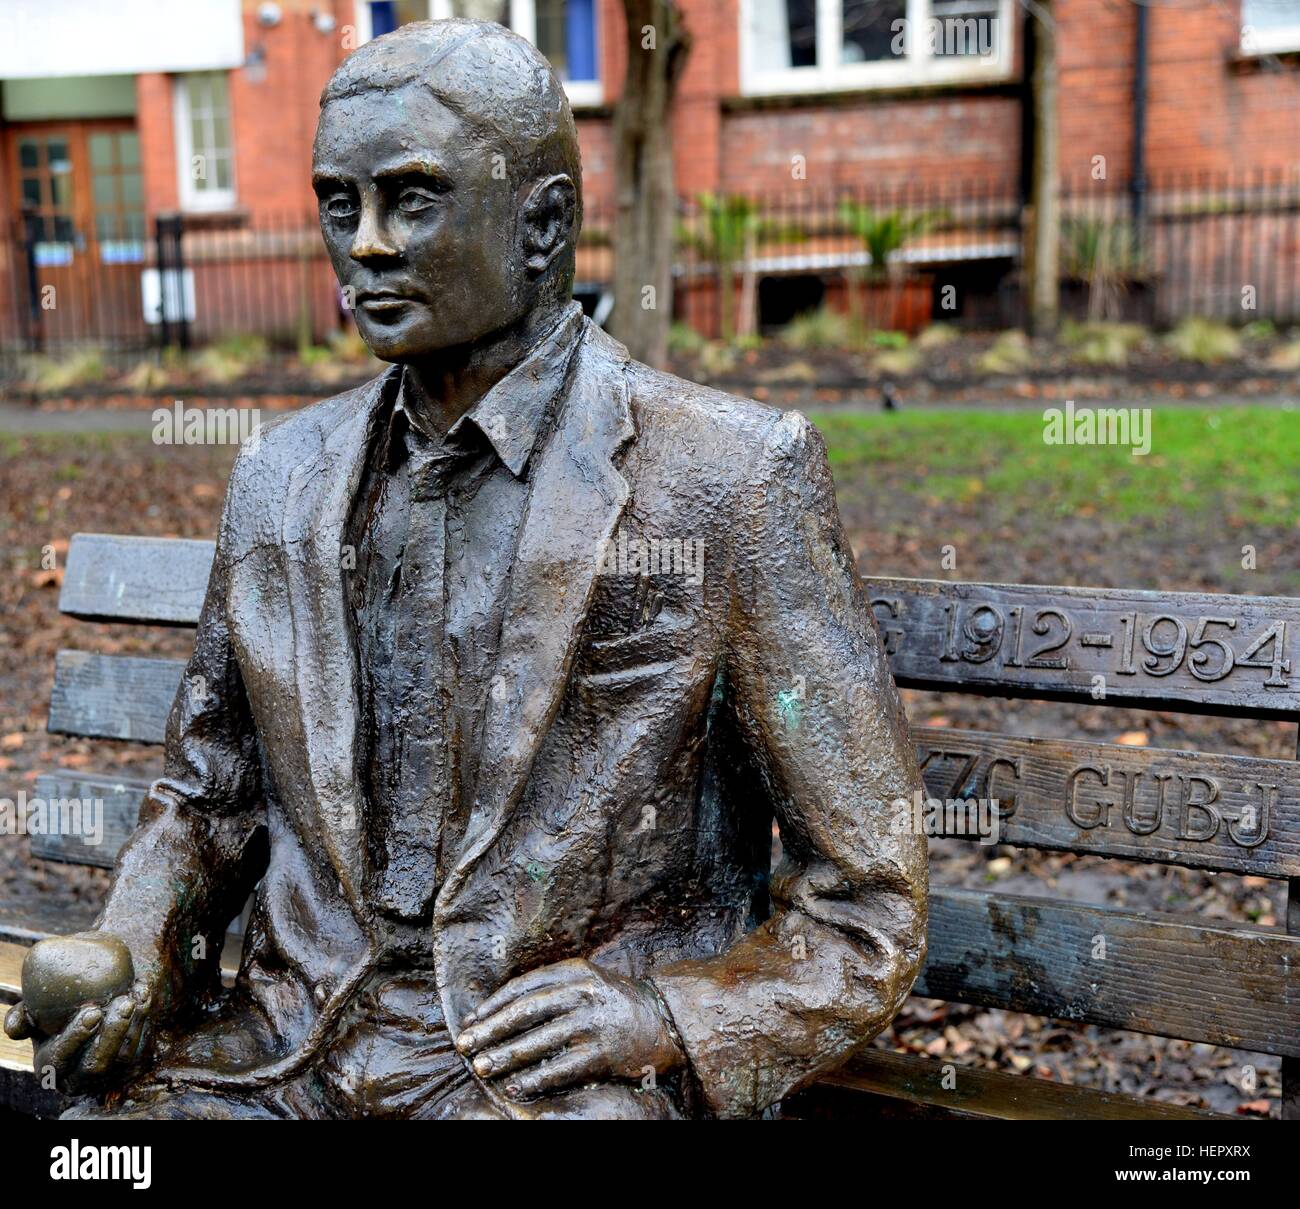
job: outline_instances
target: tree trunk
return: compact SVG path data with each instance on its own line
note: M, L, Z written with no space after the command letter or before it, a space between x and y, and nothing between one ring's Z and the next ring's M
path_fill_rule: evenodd
M1037 22L1032 80L1033 106L1033 164L1030 190L1029 243L1027 262L1028 304L1028 323L1031 335L1049 335L1056 330L1059 317L1059 253L1060 231L1057 120L1057 31L1053 0L1036 0L1030 11Z
M676 202L672 154L671 113L674 92L691 44L674 0L624 0L627 40L627 73L614 118L616 202L613 333L637 359L659 367L665 363L672 310L672 264Z

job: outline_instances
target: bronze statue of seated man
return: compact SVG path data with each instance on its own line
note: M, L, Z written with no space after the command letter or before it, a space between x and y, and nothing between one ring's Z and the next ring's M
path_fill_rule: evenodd
M906 998L923 954L926 916L925 840L897 821L921 784L905 718L838 516L823 443L807 420L690 384L636 363L571 301L581 209L579 142L562 84L530 44L494 23L413 23L351 54L325 88L313 156L323 238L364 339L391 367L373 382L290 415L259 433L232 471L195 648L168 724L165 775L152 786L93 935L43 942L7 1030L37 1043L37 1066L79 1097L69 1115L171 1117L655 1118L753 1115L839 1062L885 1026ZM217 961L224 932L251 892L255 900L234 988L222 989ZM772 820L779 822L783 859L772 869Z

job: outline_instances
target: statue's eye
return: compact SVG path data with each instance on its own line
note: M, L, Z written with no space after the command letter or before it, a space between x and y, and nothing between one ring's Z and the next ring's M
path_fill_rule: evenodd
M327 199L324 204L324 208L330 217L341 219L351 218L358 213L359 207L355 199L347 195L336 195Z
M407 188L401 193L397 200L397 209L405 213L412 214L421 212L433 206L436 200L433 194L425 190L413 188Z

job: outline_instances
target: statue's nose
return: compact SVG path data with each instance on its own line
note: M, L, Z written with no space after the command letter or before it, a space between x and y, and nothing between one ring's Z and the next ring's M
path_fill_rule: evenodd
M366 199L362 205L360 219L349 252L350 257L360 263L369 260L400 257L400 251L387 232L378 208L374 203Z

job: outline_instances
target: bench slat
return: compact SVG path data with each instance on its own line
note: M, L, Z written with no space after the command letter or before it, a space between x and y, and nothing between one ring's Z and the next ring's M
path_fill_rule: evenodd
M33 855L44 859L112 868L119 850L136 826L143 797L149 785L148 780L60 772L43 774L36 781L35 796L47 804L47 819L44 832L31 834L31 850ZM103 829L98 843L91 842L95 831ZM74 833L78 826L84 834Z
M1300 711L1300 601L1286 598L880 578L864 580L900 685L917 688L1198 712L1282 718Z
M1300 997L1295 992L1293 969L1300 968L1300 936L1240 925L1214 925L1181 918L1127 912L1055 900L1004 895L934 886L930 898L928 956L914 992L919 995L1278 1055L1300 1056Z
M165 539L97 534L75 534L70 542L59 605L61 612L88 620L193 626L197 623L214 555L214 542L183 539Z
M1017 737L953 728L915 728L913 732L928 794L939 801L966 798L1000 802L997 840L1008 844L1283 878L1300 876L1300 762L1107 744ZM926 831L979 840L969 829L976 820L956 817L956 831Z
M117 739L149 744L163 743L167 719L186 665L181 660L105 655L63 649L57 653L47 729L52 733L88 737Z
M0 1003L12 1003L21 997L21 967L28 951L28 946L11 943L0 942Z
M0 903L0 943L13 943L28 946L50 935L68 934L89 929L98 913L99 905L80 901L71 903L55 901L52 896L42 895L25 895L21 901L9 900Z
M1171 1120L1238 1120L1226 1115L1092 1088L1072 1086L1039 1078L958 1065L950 1088L943 1087L946 1062L872 1048L861 1051L842 1068L782 1102L782 1118L852 1120L891 1118L1034 1120L1049 1119L1098 1120L1166 1119Z

